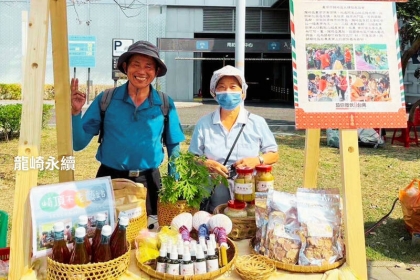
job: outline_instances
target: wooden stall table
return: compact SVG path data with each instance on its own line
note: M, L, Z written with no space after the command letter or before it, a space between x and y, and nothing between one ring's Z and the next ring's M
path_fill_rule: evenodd
M299 280L353 280L357 279L351 272L348 266L344 263L340 268L331 270L324 273L295 273L281 270L277 269L277 271L268 279L272 280L276 279ZM129 268L125 275L121 276L119 280L128 280L141 279L148 280L157 279L151 277L142 271L137 267L136 262L135 250L132 250L131 256L131 260ZM237 241L235 243L238 249L238 256L250 254L251 252L249 245L249 239ZM234 268L232 270L214 279L242 279L236 272Z

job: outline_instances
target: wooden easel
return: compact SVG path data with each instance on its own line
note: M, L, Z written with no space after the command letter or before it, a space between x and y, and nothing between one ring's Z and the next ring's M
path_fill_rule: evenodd
M18 151L18 156L36 157L40 155L41 130L45 73L49 18L51 19L54 73L55 99L58 156L55 159L59 161L64 157L73 155L71 133L71 114L68 49L67 8L65 0L31 0L28 28L28 34L24 81L22 87L23 100L20 136ZM29 202L29 193L31 188L37 186L38 169L31 169L26 171L17 171L10 246L10 266L9 279L17 280L26 275L25 279L35 279L35 274L31 272L31 216ZM74 170L59 170L59 182L74 181Z
M357 279L368 279L367 268L362 206L360 176L359 154L357 130L353 129L342 129L340 132L340 152L341 162L343 209L344 227L345 233L346 259L347 264ZM310 188L317 188L317 179L318 165L320 153L320 129L306 129L305 155L304 172L303 187Z

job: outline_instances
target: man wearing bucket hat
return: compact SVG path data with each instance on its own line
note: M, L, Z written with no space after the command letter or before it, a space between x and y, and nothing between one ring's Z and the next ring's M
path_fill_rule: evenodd
M115 89L103 120L103 138L97 150L96 158L101 164L97 173L96 177L109 176L113 178L126 178L145 185L148 189L146 203L148 215L157 215L157 208L158 190L160 186L160 174L158 169L164 158L163 144L161 140L164 129L164 118L161 108L162 102L157 91L151 84L154 79L165 75L167 71L166 66L159 56L157 47L146 41L138 41L129 47L119 58L117 66L120 71L127 75L127 82ZM100 93L93 101L83 116L81 112L87 96L78 89L78 79L71 79L71 88L72 119L73 137L73 147L75 151L83 150L94 136L98 134L101 128L101 110L100 105L104 92ZM165 136L168 157L179 154L179 143L185 140L173 100L169 97L168 121Z
M210 92L220 106L214 112L200 118L196 125L190 142L189 151L200 156L204 155L207 159L204 163L209 170L214 173L218 173L228 178L230 189L233 185L233 181L229 173L228 167L248 167L253 168L257 165L264 164L274 164L278 159L278 147L274 137L263 117L254 114L250 114L245 108L243 102L246 96L247 85L242 71L232 66L226 66L213 73L210 84ZM202 209L211 212L219 205L225 203L232 198L229 189L222 185L218 185L215 189L208 203L202 204ZM232 151L225 165L223 165L232 147ZM238 136L236 144L233 143Z

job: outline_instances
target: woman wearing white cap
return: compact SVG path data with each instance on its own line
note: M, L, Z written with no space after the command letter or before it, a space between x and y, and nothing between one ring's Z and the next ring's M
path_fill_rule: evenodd
M204 164L211 172L220 174L225 177L229 178L229 172L228 167L248 167L253 168L257 165L262 164L274 164L278 159L278 145L264 118L254 114L249 113L243 106L243 102L246 97L246 92L247 86L242 72L237 68L230 66L226 66L213 73L210 84L210 92L220 106L216 111L200 118L195 127L190 144L189 151L199 156L203 155L207 158ZM209 204L204 210L212 212L218 205L225 203L231 198L230 191L226 186L221 185L216 187ZM232 152L226 164L223 165L232 147L233 146ZM229 179L229 184L233 186L233 181ZM239 133L239 136L235 146L234 143ZM242 126L244 130L240 133Z

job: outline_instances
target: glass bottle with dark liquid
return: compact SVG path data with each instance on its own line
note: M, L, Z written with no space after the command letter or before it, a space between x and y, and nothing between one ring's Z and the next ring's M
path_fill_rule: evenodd
M64 223L62 222L58 222L53 225L54 231L54 241L52 251L51 259L57 262L61 263L68 264L70 259L70 252L68 248L64 239Z
M93 256L92 257L92 262L96 263L97 262L106 262L112 259L110 244L109 244L111 233L112 235L112 230L111 226L107 225L102 226L101 237L101 242L95 251Z
M78 227L75 232L75 246L70 258L70 264L85 264L89 263L89 256L86 249L85 242L86 231L84 227Z
M106 217L104 213L98 213L96 216L96 227L94 236L92 240L91 253L92 251L92 259L94 254L95 256L95 252L97 248L101 242L101 235L102 227L105 225Z
M88 234L88 229L87 227L88 219L86 215L80 215L78 221L78 227L82 227L86 229L85 230L84 244L86 248L86 250L89 256L91 256L92 252L91 249L91 245Z
M127 251L128 250L126 234L126 230L128 226L129 222L129 218L125 216L123 216L119 218L118 228L115 229L116 233L110 243L111 249L111 253L113 258L117 258L120 256L124 255Z

